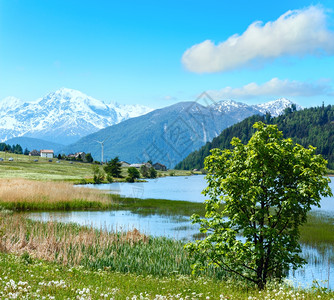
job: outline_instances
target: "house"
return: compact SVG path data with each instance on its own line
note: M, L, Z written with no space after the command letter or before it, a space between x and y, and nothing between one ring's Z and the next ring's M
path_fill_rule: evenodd
M30 153L29 151L29 156L40 156L40 151L38 151L34 149L34 151L33 149Z
M159 163L155 163L154 165L153 163L153 167L155 170L166 171L167 171L167 167L164 165Z
M76 152L74 155L76 159L78 159L80 155L81 159L84 159L86 155L86 153L84 152Z
M130 165L130 163L124 161L120 161L121 165L121 167L129 167Z
M137 163L129 165L130 167L141 168L143 166L147 166L145 167L150 168L153 166L149 163Z
M40 150L40 156L42 157L49 158L53 158L54 156L54 151L52 150Z
M145 164L136 163L135 164L131 164L130 167L140 168L143 164L144 165Z

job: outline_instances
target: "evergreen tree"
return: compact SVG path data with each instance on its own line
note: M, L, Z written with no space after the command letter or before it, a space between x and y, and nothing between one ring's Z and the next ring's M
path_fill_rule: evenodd
M126 181L129 182L133 183L135 180L136 179L140 178L140 174L138 170L134 167L129 167L128 170L128 176L126 177Z
M117 155L115 158L106 163L106 166L104 166L104 171L108 174L113 177L119 178L123 177L121 175L121 164Z
M149 169L146 165L142 165L140 168L140 172L142 176L142 177L147 178L149 177Z

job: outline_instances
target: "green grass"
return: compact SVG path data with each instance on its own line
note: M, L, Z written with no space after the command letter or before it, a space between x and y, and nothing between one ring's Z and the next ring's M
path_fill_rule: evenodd
M54 158L52 162L47 161L50 159L38 157L30 157L28 156L9 153L0 152L0 158L4 158L4 161L0 161L0 178L20 178L38 180L43 181L47 180L72 182L76 184L93 183L92 176L93 178L92 164L73 161L73 163L61 159L59 164L55 162L59 159ZM158 171L158 177L171 176L188 176L192 174L190 171L178 170L170 170L166 171ZM122 168L122 172L121 174L124 178L115 178L116 181L124 181L127 174L127 168ZM9 157L13 157L15 161L8 161ZM38 163L33 161L38 158ZM101 170L102 166L100 166Z
M313 246L317 246L321 244L328 245L334 245L334 216L321 212L312 212L308 214L308 218L307 223L302 226L301 229L300 242Z
M113 202L116 203L116 207L113 209L123 209L145 215L154 214L167 215L171 215L190 216L195 213L204 216L205 214L205 205L202 203L191 202L185 201L179 201L160 199L144 199L128 198L116 195L112 195Z
M0 162L0 178L21 178L45 181L45 180L68 181L79 182L84 179L89 180L93 175L91 164L77 162L69 163L69 161L60 161L60 163L56 163L57 159L55 157L51 163L47 159L39 157L32 157L7 153L6 156L6 160ZM9 157L13 157L15 161L9 162L8 160ZM5 158L4 152L0 152L0 157ZM34 162L34 159L38 159L38 162Z
M30 202L26 201L8 202L4 202L0 200L0 208L16 212L35 211L39 212L46 211L78 211L89 210L93 211L100 210L98 211L117 209L117 206L111 202L96 201L92 201L83 199L69 199L69 201L48 202L47 200L43 202Z
M26 254L20 256L0 253L0 299L8 298L29 299L43 298L48 299L185 299L222 299L226 300L259 299L293 300L300 299L333 299L333 292L322 291L318 289L303 290L289 287L285 285L269 284L266 290L260 292L253 288L233 281L218 281L210 278L175 275L164 277L145 276L128 273L120 273L107 270L94 271L79 267L71 267L32 258Z

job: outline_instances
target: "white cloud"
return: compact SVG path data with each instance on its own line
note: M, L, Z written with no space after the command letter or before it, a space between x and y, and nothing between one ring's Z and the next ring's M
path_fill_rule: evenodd
M252 98L261 96L284 97L308 97L324 95L330 96L333 94L333 90L329 82L311 83L297 81L281 80L276 77L261 85L253 82L239 88L226 87L220 90L212 90L207 92L213 99L219 100L228 98L243 99Z
M182 58L182 62L186 68L190 71L201 73L206 72L214 72L225 71L237 68L257 59L263 60L268 59L273 59L281 56L288 55L302 56L307 54L318 55L330 55L334 54L334 33L327 28L325 10L319 6L312 6L301 10L292 10L287 12L274 21L264 24L260 21L252 23L242 35L233 35L226 40L216 45L210 39L195 45L185 51Z

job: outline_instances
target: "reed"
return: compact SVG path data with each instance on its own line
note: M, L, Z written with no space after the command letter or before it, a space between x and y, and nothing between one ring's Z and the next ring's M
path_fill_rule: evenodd
M66 265L76 266L81 265L93 269L108 269L125 273L129 272L148 275L149 274L163 276L175 272L183 274L191 274L190 261L181 242L171 240L164 238L150 238L140 233L135 229L126 233L122 232L111 232L106 229L98 230L73 224L65 224L54 222L45 223L28 220L23 217L14 214L0 217L0 230L2 234L0 245L2 251L13 253L20 255L27 253L34 258L57 262Z
M193 214L198 214L204 217L205 213L205 205L202 203L184 201L180 201L161 199L152 199L150 198L146 199L128 198L117 195L112 195L113 201L117 204L114 209L125 209L130 210L139 214L146 215L154 214L167 215L190 216Z
M318 212L314 212L308 214L307 222L301 227L300 234L300 241L305 244L315 246L319 249L322 244L325 248L329 245L334 245L334 234L333 236L334 228L334 216L327 214Z
M17 211L32 210L70 210L93 209L110 209L113 205L110 196L106 195L99 191L87 188L73 186L71 183L64 182L40 181L36 181L24 179L0 179L0 207Z

